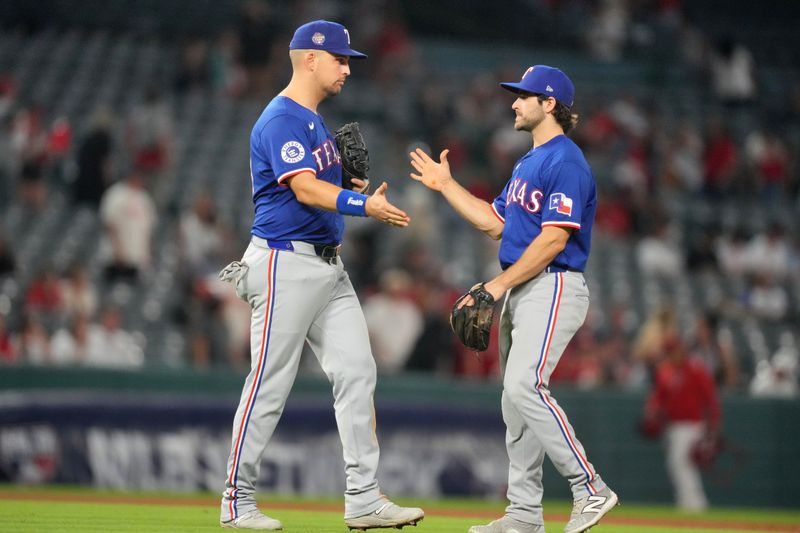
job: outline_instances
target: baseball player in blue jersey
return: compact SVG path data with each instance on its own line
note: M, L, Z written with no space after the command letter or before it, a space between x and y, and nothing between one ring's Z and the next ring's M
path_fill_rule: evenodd
M309 343L333 387L335 414L343 449L346 480L344 519L348 527L359 530L415 524L425 516L421 509L397 507L381 493L376 477L379 456L373 401L377 372L361 307L338 253L344 229L343 215L372 217L387 224L404 227L409 223L408 215L387 201L385 182L370 196L342 188L342 162L334 139L316 108L320 102L339 93L350 73L349 59L367 57L351 48L348 31L338 23L317 20L298 27L289 46L293 75L287 87L269 103L251 131L250 158L255 215L251 240L242 260L229 264L219 275L235 284L237 294L251 304L251 371L247 377L233 424L232 442L221 509L221 526L234 529L282 530L282 523L261 513L256 506L255 491L261 457L279 419L296 376L304 341Z
M545 453L571 485L575 505L564 533L578 533L588 530L619 502L616 494L607 487L592 465L566 416L549 391L549 379L569 341L584 321L589 305L589 293L583 275L589 254L596 203L595 179L581 151L566 135L576 123L571 111L574 94L573 84L561 70L542 65L527 68L519 83L504 83L500 85L518 95L511 108L516 112L515 129L532 133L533 148L515 164L512 175L501 194L490 204L473 196L452 178L445 149L438 163L420 149L411 153L412 178L443 194L452 207L473 226L502 243L498 254L503 272L484 286L496 301L506 295L500 319L499 343L503 376L502 413L507 427L506 442L510 461L508 494L509 504L503 517L484 526L472 526L469 533L544 533L542 506L542 469ZM474 299L467 297L461 305L471 305Z

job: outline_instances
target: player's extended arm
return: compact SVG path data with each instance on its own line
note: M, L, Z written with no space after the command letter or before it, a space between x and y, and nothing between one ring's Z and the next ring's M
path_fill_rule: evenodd
M474 196L456 181L452 177L447 159L448 149L443 150L440 155L440 163L436 162L427 154L419 148L409 154L411 164L419 174L411 173L410 178L419 181L432 190L441 192L450 205L455 209L458 214L476 228L496 240L501 239L504 224L495 214L490 204Z
M337 202L343 189L330 183L317 179L315 174L311 172L302 172L286 180L288 185L295 195L298 201L306 205L334 212L338 211ZM410 220L406 213L393 205L387 199L385 195L388 184L384 182L372 195L366 198L364 206L365 214L387 224L406 227Z
M564 250L571 233L571 228L556 226L544 226L542 231L525 250L518 260L494 279L486 283L486 289L494 296L496 301L508 290L530 279L541 272L560 253Z

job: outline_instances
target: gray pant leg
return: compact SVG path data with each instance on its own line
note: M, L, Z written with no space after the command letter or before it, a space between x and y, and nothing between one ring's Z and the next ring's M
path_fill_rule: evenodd
M542 466L545 454L544 448L531 429L526 426L524 419L513 405L504 390L502 397L502 413L506 428L506 446L509 459L508 487L507 494L509 504L506 509L506 514L522 522L537 524L543 524L542 497L543 493L542 478ZM499 345L501 370L504 375L511 346L513 323L513 313L507 295L500 318L498 341Z
M605 486L587 459L584 449L563 411L551 395L548 387L549 379L569 341L584 321L588 307L588 290L581 274L566 273L562 274L542 274L514 290L509 296L507 305L512 327L511 340L504 371L504 397L517 411L544 449L559 472L570 482L574 498L578 499L597 492ZM541 501L541 494L520 486L508 489L528 502ZM531 468L540 470L541 466L536 467L537 456L528 457L524 470Z
M506 439L506 445L509 458L508 495L509 504L506 509L507 515L520 521L540 525L544 523L542 505L543 486L542 481L542 467L545 455L545 449L535 436L530 428L526 427L523 417L519 414L504 392L502 399L502 406L503 418L507 426Z
M345 505L345 519L352 518L373 512L385 501L378 487L377 476L379 449L375 428L375 416L373 398L376 382L376 365L370 349L367 327L359 301L340 260L338 268L338 276L331 300L321 311L309 330L308 341L333 387L335 415L343 449L346 478Z
M225 488L221 505L221 520L231 520L256 508L254 495L259 474L261 458L279 420L297 373L302 346L308 329L318 311L328 300L334 274L332 268L316 258L262 248L251 244L243 259L250 267L244 282L244 292L252 307L251 328L251 370L246 380L233 424L231 451L227 465Z

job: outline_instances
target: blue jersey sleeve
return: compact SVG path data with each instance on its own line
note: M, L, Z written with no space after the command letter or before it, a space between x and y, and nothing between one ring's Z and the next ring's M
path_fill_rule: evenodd
M500 220L505 224L505 218L506 200L507 192L510 182L506 184L506 185L500 194L494 200L491 205L491 207L495 215Z
M304 171L308 171L316 174L317 166L314 161L311 147L312 143L306 123L297 117L289 115L279 115L268 122L258 135L257 142L264 158L271 163L273 173L278 184L282 184L287 179Z
M556 226L580 229L583 209L587 201L588 185L591 181L591 177L585 169L575 163L563 162L550 168L549 174L544 182L544 198L545 204L542 214L542 227L551 226Z

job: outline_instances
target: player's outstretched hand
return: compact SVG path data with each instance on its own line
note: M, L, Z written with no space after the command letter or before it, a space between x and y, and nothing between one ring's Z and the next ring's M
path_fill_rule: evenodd
M410 173L411 178L422 183L429 188L436 191L442 191L445 185L453 179L450 170L449 163L447 159L448 149L443 150L440 155L440 162L438 163L422 150L418 148L415 151L410 153L410 163L419 174Z
M367 200L365 206L367 215L389 225L404 227L408 226L410 219L406 213L390 203L386 197L385 192L388 187L388 183L384 182Z

